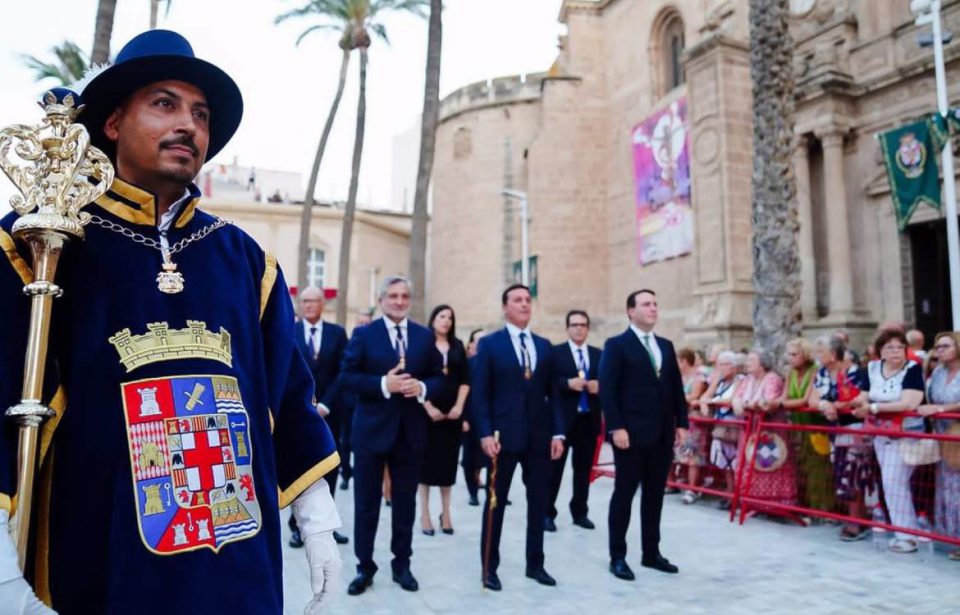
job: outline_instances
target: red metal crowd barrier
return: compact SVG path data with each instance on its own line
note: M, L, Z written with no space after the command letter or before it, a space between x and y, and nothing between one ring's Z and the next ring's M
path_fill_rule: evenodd
M943 478L949 473L960 472L960 433L933 433L882 428L875 422L921 416L914 411L866 418L862 428L849 428L822 419L823 425L775 420L762 411L748 411L742 416L726 421L692 412L689 418L692 426L705 441L700 444L699 457L707 450L707 459L698 459L700 473L717 473L712 453L717 447L712 440L723 435L727 451L732 452L734 446L729 432L717 431L716 427L739 429L732 465L734 480L725 490L678 480L672 469L668 486L730 500L730 521L738 518L741 524L750 516L759 513L780 516L803 525L813 518L834 520L865 532L867 527L896 532L897 536L917 537L941 542L960 547L960 533L957 526L960 515L960 483ZM935 453L936 461L921 464L926 458L912 459L911 464L895 459L892 466L888 463L885 477L874 448L877 437L883 446L896 442L893 452L900 455L905 443L932 441L942 444L934 451L924 448L927 453ZM601 476L613 477L612 461L604 461L598 445L591 480ZM847 460L837 458L851 451L861 458L858 474L846 482ZM890 471L903 467L907 475L899 478L889 494L884 492L884 479L891 483ZM949 459L939 460L943 442L957 445ZM960 420L960 413L942 413L929 418L935 420ZM800 413L822 416L815 408L786 411L798 419ZM891 508L899 513L895 516L917 521L897 524L891 516ZM842 437L858 444L840 445ZM729 402L709 405L714 408L729 406ZM958 515L949 522L939 516ZM861 514L850 514L856 508Z

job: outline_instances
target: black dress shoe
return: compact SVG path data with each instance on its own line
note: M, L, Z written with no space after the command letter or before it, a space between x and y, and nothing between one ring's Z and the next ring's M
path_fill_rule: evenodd
M470 506L479 506L480 503L477 494L471 494L469 499L468 502Z
M631 581L635 580L635 575L624 559L614 559L610 561L609 571L616 577L623 580Z
M418 582L412 574L409 569L407 569L400 573L393 573L393 581L399 584L403 590L411 592L416 592L419 588Z
M426 529L428 528L422 528L422 533L427 536L434 536L436 531L432 528Z
M674 574L679 573L679 568L671 563L664 557L659 554L652 558L643 558L641 562L642 566L654 569L662 572Z
M490 590L495 591L502 591L502 585L500 580L496 573L492 572L487 575L487 577L483 581L483 587Z
M341 545L349 543L349 538L346 536L336 531L333 531L333 537L336 543Z
M573 520L574 525L578 526L585 529L591 530L595 529L594 523L585 516Z
M542 568L537 569L529 569L525 572L527 577L535 580L539 583L546 586L555 586L557 581Z
M363 573L359 573L351 582L348 587L348 594L354 596L362 594L369 587L373 584L373 576Z
M556 532L557 528L555 523L553 519L546 517L544 521L544 531L549 532Z
M339 488L341 489L339 490L348 490L349 488L349 478L344 478L341 483Z
M295 548L303 548L304 544L299 530L294 530L288 543L290 547Z

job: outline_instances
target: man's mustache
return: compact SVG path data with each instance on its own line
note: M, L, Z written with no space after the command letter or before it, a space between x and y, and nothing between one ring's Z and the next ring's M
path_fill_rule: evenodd
M193 141L192 137L186 135L179 137L160 142L160 148L167 148L175 146L184 146L190 149L193 153L195 157L199 157L199 149Z

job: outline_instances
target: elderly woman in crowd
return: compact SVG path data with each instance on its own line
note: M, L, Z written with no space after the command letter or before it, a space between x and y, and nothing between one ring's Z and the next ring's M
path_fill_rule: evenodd
M763 431L757 437L754 467L750 481L748 496L786 504L796 504L796 482L795 469L786 442L787 435L783 432ZM784 380L774 369L774 357L770 352L755 349L747 354L745 364L745 376L737 386L732 399L734 413L738 416L744 416L745 411L766 413L765 420L776 422L785 422L787 415L780 401L784 386Z
M709 417L712 409L716 411L716 417L719 421L735 419L730 403L737 385L741 377L738 372L737 355L731 351L723 351L718 355L708 388L700 398L700 411L702 416ZM742 431L739 426L724 426L718 423L711 431L713 439L710 450L710 462L719 469L724 471L727 491L732 492L734 485L734 475L739 437ZM723 499L718 506L722 509L728 509L731 501Z
M815 351L821 367L817 372L808 404L819 411L825 420L852 429L860 429L863 425L860 420L847 411L856 405L860 391L869 387L857 363L846 363L847 350L842 339L838 337L821 337L815 341ZM836 498L844 504L850 517L861 519L865 518L864 495L875 490L877 481L873 451L864 437L841 434L834 439L833 480L824 482L828 489L832 486ZM841 530L840 537L844 542L860 540L869 536L869 526L848 522ZM829 460L830 446L829 440L811 432L809 438L812 450Z
M830 460L830 440L824 433L798 431L793 434L793 448L796 452L797 478L799 496L803 505L821 510L832 511L835 504L833 484L833 472ZM806 410L813 405L811 399L815 390L814 384L817 368L813 358L813 346L801 337L786 343L786 357L789 368L784 395L778 402L784 409L792 411L792 422L802 425L826 425L827 421L823 416Z
M706 434L703 427L694 421L690 421L690 427L685 438L675 446L675 462L687 466L687 484L691 487L696 487L699 481L700 467L706 464ZM676 352L679 365L687 404L696 404L707 388L707 380L697 368L696 354L689 348L682 348ZM693 490L687 488L682 497L683 504L692 504L701 496Z
M907 359L907 341L904 333L895 329L886 329L879 334L874 344L880 356L879 360L871 361L868 367L869 391L860 393L857 408L853 411L858 418L871 418L871 422L882 429L900 431L918 421L916 417L903 419L901 413L918 407L924 399L924 386L921 363ZM917 517L912 497L910 480L915 466L905 463L900 451L901 439L877 435L874 439L874 447L879 464L885 504L892 525L912 529L917 529ZM908 553L917 551L917 541L909 534L897 532L889 548L896 553Z
M931 357L936 356L939 364L933 371L928 383L928 403L917 409L922 416L934 416L948 412L955 413L960 412L960 359L960 332L944 332L936 336ZM960 443L941 441L942 453L936 480L935 525L938 533L953 537L960 537ZM934 420L936 433L947 433L960 436L960 421L945 419ZM948 556L951 560L960 561L960 549L954 549Z

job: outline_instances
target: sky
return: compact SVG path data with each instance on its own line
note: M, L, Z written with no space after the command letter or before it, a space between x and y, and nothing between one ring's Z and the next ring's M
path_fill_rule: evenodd
M168 16L161 11L158 27L176 30L188 38L198 56L221 67L238 82L246 103L243 121L237 133L213 162L231 163L235 158L241 166L300 172L306 182L319 137L337 85L340 57L334 33L313 32L295 47L296 37L316 21L304 18L273 25L274 16L305 4L306 0L260 0L252 3L233 0L172 0ZM557 38L564 30L557 21L561 0L445 0L441 70L441 97L467 84L495 77L547 70L557 56ZM383 18L391 44L376 39L369 53L366 130L358 200L367 207L392 208L390 187L393 137L410 129L421 115L427 38L427 21L408 15L388 15ZM64 40L72 40L88 52L92 46L97 0L36 0L0 3L0 22L6 24L0 45L0 127L16 123L35 124L42 116L34 101L54 82L37 82L23 64L22 54L52 59L50 48ZM347 200L355 124L359 57L352 58L350 76L321 169L317 192L318 199ZM125 42L149 26L149 0L118 0L110 53L115 54ZM0 214L9 210L8 199L15 191L4 175L0 174Z

